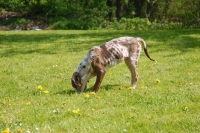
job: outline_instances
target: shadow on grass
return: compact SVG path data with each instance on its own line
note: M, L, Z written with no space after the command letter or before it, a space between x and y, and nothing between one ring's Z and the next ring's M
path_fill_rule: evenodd
M5 34L0 33L0 56L3 57L13 56L19 54L29 54L33 53L48 54L56 54L62 52L79 52L83 50L89 50L93 46L102 44L114 38L123 36L127 36L142 37L146 41L152 41L157 43L153 45L147 43L148 47L152 47L157 46L159 47L165 46L175 48L187 53L187 49L190 48L200 47L200 38L197 36L200 36L200 30L177 30L149 31L114 31L98 30L96 31L47 31L31 32L27 31L17 32L9 32ZM155 52L160 49L155 49L154 53ZM159 43L163 45L160 46Z
M122 32L110 31L44 31L34 32L24 31L18 32L10 31L6 35L4 31L4 34L0 33L0 56L6 57L10 56L14 56L18 54L29 54L33 53L50 54L55 54L59 53L63 51L68 52L79 52L83 50L88 50L93 46L102 44L111 39L114 38L121 36L126 33Z
M164 31L160 31L156 32L155 30L155 33L147 37L148 40L154 40L156 42L161 42L162 46L161 47L165 45L170 48L177 49L183 52L187 52L188 47L189 48L193 48L200 47L200 30L162 30Z
M100 88L99 92L102 90L107 90L105 91L120 89L119 85L120 86L119 84L115 84L113 85L102 85ZM78 94L73 90L65 90L59 93L60 94L65 94L69 95ZM93 92L93 87L90 87L88 88L84 91L84 93Z

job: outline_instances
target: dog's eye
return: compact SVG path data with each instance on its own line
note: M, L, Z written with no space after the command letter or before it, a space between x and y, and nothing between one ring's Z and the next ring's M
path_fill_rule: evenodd
M81 68L85 68L86 66L85 65Z

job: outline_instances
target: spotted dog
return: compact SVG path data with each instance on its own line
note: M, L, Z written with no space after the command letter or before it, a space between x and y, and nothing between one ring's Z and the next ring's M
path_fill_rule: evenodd
M93 92L98 92L100 88L100 85L105 75L106 71L106 69L116 65L122 61L124 60L130 71L132 80L131 81L131 82L133 90L136 86L138 79L138 74L136 68L141 51L141 45L143 46L145 54L150 60L155 61L155 60L150 57L147 51L147 49L145 41L141 38L137 37L138 38L130 37L121 37L112 40L102 45L98 46L94 46L87 54L83 59L72 76L71 81L72 85L76 92L83 92L87 87L87 83L91 78L96 76L96 83L95 81Z

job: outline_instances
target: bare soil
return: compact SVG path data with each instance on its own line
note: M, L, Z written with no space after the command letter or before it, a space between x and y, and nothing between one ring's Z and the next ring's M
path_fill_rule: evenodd
M15 12L3 10L0 13L0 30L19 30L17 29L24 30L31 30L31 27L35 27L36 26L40 28L41 29L48 29L49 27L48 23L46 22L48 21L46 21L40 17L36 16L27 16L26 12ZM20 18L24 18L25 20L29 20L24 24L9 24L7 25L2 22L10 21L8 22L13 22L13 23L19 19Z

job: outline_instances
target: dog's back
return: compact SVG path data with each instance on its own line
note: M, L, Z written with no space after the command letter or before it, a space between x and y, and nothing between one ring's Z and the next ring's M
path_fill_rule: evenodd
M139 56L141 50L141 46L138 43L137 39L132 37L119 37L121 38L117 38L105 43L99 47L102 49L101 52L103 59L105 62L106 67L111 67L119 63L125 59L125 58L130 57L130 54L135 54L135 56Z

